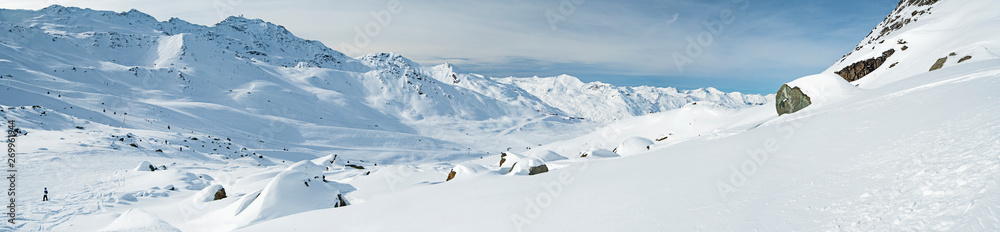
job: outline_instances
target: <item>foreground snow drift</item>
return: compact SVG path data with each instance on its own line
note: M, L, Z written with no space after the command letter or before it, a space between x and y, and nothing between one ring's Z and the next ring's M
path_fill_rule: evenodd
M297 213L318 209L332 208L346 206L343 195L355 189L349 185L341 184L331 181L324 180L322 172L324 168L309 161L300 161L275 176L257 196L253 196L245 201L251 201L244 209L243 203L237 204L237 212L230 223L240 226L247 225L259 221L263 221Z

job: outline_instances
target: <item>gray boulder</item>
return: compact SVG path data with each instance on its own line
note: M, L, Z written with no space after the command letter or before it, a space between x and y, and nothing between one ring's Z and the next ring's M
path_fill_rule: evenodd
M810 97L803 93L799 87L791 87L784 83L778 91L776 95L776 110L779 115L787 114L796 112L812 104Z

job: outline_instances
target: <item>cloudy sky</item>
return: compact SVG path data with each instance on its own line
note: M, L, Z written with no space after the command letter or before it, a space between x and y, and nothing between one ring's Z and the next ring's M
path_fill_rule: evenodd
M595 0L503 0L478 1L414 0L296 0L274 1L252 0L0 0L0 8L37 9L53 4L102 10L125 11L133 8L147 13L162 21L177 17L196 24L213 25L230 15L258 18L284 26L299 37L321 41L329 47L354 57L373 52L396 52L425 65L452 62L462 71L494 76L552 76L568 73L585 81L599 81L620 85L671 86L686 89L712 86L722 90L755 93L772 93L781 83L822 71L850 50L896 6L897 0L777 0L658 0L607 1Z

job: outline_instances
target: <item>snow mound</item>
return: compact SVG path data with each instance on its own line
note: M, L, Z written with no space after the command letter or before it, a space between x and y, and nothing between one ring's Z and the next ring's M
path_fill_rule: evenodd
M140 231L145 232L158 232L181 231L163 220L140 209L134 208L123 213L115 220L105 227L98 231L118 231L129 232L133 231L138 232Z
M332 165L336 158L335 159L335 155L331 154L323 157L317 158L312 160L313 163L318 165L321 166L327 166Z
M532 156L526 156L510 152L502 153L501 160L501 172L505 172L510 175L532 175L547 172L548 168L543 160L540 158Z
M233 219L239 225L245 225L306 211L342 206L343 194L356 190L352 186L331 181L323 182L322 177L324 168L305 159L287 168L272 179L255 199Z
M650 150L654 144L653 141L646 138L638 137L630 137L623 141L613 152L618 154L622 156L628 156L638 154Z
M451 171L447 180L449 181L458 178L464 178L477 175L483 173L490 171L485 167L477 164L467 163L463 163L457 165L451 169Z
M536 157L545 161L552 162L550 161L564 160L569 158L562 156L555 152L550 150L533 150L528 152L527 151L527 155L531 157Z
M151 167L156 168L151 163L147 161L143 161L137 166L132 170L139 171L155 171L149 167Z
M267 158L260 158L263 156L257 155L253 155L249 156L232 159L229 163L230 166L248 166L267 167L276 165L276 163L272 161Z
M586 159L587 158L608 158L621 157L620 155L607 149L593 148L584 153Z
M858 91L857 87L849 83L841 77L835 74L828 73L806 76L792 81L787 84L791 87L799 87L803 93L810 97L811 103L810 107L817 107L834 102L847 97L853 92Z
M214 184L204 188L197 193L192 196L191 200L197 203L214 201L216 193L221 189L225 189L221 185L217 184Z

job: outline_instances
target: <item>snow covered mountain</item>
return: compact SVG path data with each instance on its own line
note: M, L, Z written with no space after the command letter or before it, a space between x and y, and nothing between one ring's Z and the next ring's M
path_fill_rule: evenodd
M515 85L538 97L543 101L570 114L602 121L613 121L631 116L637 116L680 108L687 104L700 102L710 104L715 104L729 108L739 109L754 105L762 105L768 102L766 96L756 95L747 95L737 92L725 93L711 87L702 89L688 90L679 91L674 88L662 88L645 86L637 87L617 87L600 82L584 83L574 77L565 75L555 77L543 78L502 78L497 80L503 83Z
M463 120L476 122L510 119L537 118L554 115L557 123L577 124L581 121L603 123L628 117L677 108L694 101L716 102L732 108L741 108L766 102L763 96L720 92L713 89L685 91L647 87L619 88L615 91L594 90L597 83L585 85L576 81L570 86L548 84L543 81L526 82L516 78L493 79L474 74L456 73L450 63L428 68L393 53L380 53L350 58L315 41L298 38L283 27L257 19L230 17L213 26L194 25L176 18L163 22L136 10L120 13L54 5L37 11L17 10L0 10L0 28L8 31L0 40L1 67L12 88L2 104L10 106L36 105L106 125L117 125L134 119L142 123L125 123L129 128L151 129L174 128L237 139L243 144L254 144L261 140L279 147L301 146L305 143L340 144L381 147L441 133L422 133L438 127L436 121ZM436 141L444 150L462 150L463 146L446 141ZM581 97L592 99L621 99L610 105L600 101L578 101ZM260 124L276 127L283 132L260 131ZM307 148L307 152L330 150L331 148ZM511 141L509 146L519 147L527 143ZM131 116L120 120L118 115L126 113ZM576 79L564 76L552 80ZM507 126L523 124L511 121ZM339 134L334 139L327 134Z
M461 72L449 63L426 68L398 54L380 53L351 58L265 21L231 17L213 26L194 25L175 18L162 23L138 11L121 13L55 6L36 11L0 10L0 63L0 115L17 129L17 224L4 224L4 230L31 231L276 231L301 230L394 231L686 231L798 231L999 230L1000 158L1000 58L990 51L998 50L1000 2L974 0L905 0L852 52L823 72L795 80L774 97L721 92L710 88L696 90L644 87L616 87L597 82L588 84L568 75L544 78L495 78ZM790 97L810 104L780 116L774 110ZM39 202L46 187L51 201Z

